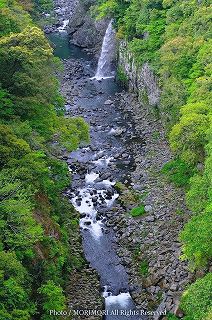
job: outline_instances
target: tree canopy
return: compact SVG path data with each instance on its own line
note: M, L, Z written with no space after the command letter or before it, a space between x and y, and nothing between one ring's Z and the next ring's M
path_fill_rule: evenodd
M0 228L1 232L0 241L0 263L1 301L0 320L31 320L36 314L36 319L48 319L49 315L48 308L65 308L66 302L64 290L65 279L72 268L79 268L80 257L76 257L68 241L68 233L78 233L76 226L77 217L72 206L62 197L62 192L70 183L71 178L66 163L57 159L55 155L61 154L62 150L72 151L82 143L89 142L89 128L82 118L64 118L64 100L59 91L59 84L54 72L61 69L61 64L53 55L53 51L43 32L35 23L33 18L39 10L48 10L52 5L52 1L10 0L0 0L0 170ZM74 228L66 227L75 224Z

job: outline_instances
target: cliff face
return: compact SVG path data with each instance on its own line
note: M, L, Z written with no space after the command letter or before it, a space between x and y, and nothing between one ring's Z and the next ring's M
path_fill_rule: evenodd
M129 90L138 94L139 97L143 99L145 95L148 99L148 104L151 106L157 106L159 103L160 95L160 91L157 78L155 76L148 63L144 63L140 68L136 66L134 59L132 55L129 51L126 42L121 42L119 48L119 60L118 62L120 67L122 68L126 75L128 80Z
M74 8L69 16L69 25L68 31L71 37L71 42L76 45L80 47L85 48L94 53L98 53L101 48L102 42L106 29L108 25L108 20L104 19L99 21L95 21L90 14L90 7L96 2L92 0L74 0Z

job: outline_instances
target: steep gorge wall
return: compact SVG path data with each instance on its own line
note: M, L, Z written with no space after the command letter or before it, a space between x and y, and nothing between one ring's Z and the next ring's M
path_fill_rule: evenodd
M150 65L148 63L144 63L140 68L136 64L132 54L128 49L127 43L123 41L124 42L120 42L118 56L119 54L118 63L123 70L126 75L128 80L129 90L138 94L138 95L142 100L146 95L148 99L148 104L151 106L156 106L159 104L160 96L160 91L158 83L158 80L151 69Z

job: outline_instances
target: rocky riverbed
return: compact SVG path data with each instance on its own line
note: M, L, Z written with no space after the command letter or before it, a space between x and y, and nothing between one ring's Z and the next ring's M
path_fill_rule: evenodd
M136 310L129 293L128 275L125 267L122 263L116 252L118 248L114 230L110 226L108 211L112 210L114 211L122 207L116 201L118 194L114 186L116 181L121 181L130 185L130 171L135 170L134 161L130 151L131 147L130 145L134 135L134 124L130 118L120 112L117 107L118 101L115 101L115 93L120 90L113 79L98 81L91 79L93 70L92 61L69 59L64 62L65 68L65 73L62 80L62 92L67 101L66 107L67 111L67 116L82 116L90 125L91 140L90 145L71 153L67 158L70 169L72 172L72 184L66 193L70 200L81 215L80 225L82 231L84 252L87 260L90 264L98 273L100 277L101 292L105 300L105 306L107 310ZM145 319L145 317L132 316L132 319ZM114 315L111 319L123 319L128 317L123 316L115 318ZM90 309L93 304L92 302L86 306ZM128 127L124 127L127 123ZM106 319L110 319L107 315Z
M66 191L66 195L82 215L80 224L84 241L84 253L90 265L86 264L83 269L72 274L67 290L70 298L70 308L102 310L110 299L115 296L121 298L124 307L128 306L134 310L149 310L149 319L162 319L165 314L170 311L180 317L182 314L178 307L180 295L185 287L192 279L193 275L189 273L187 265L179 259L181 252L180 244L178 240L179 232L187 219L189 213L184 205L184 194L169 183L161 173L162 166L172 158L161 122L154 110L141 101L132 93L127 93L121 90L112 79L104 81L95 81L90 79L94 74L96 67L96 60L71 47L73 58L64 60L64 72L61 78L61 90L66 100L66 116L81 116L90 124L91 132L91 144L65 157L72 172L73 179L71 187ZM68 21L70 1L64 0L64 6L58 3L60 9L57 13L60 22L47 33L64 27L64 21ZM132 217L131 209L141 205L144 209L144 214L140 217ZM92 236L101 238L103 234L105 239L100 246L94 246ZM101 316L81 316L75 319L101 319ZM78 25L72 35L83 26L84 22ZM71 7L72 17L78 1ZM92 251L95 247L98 253L98 258ZM112 298L115 307L117 306L117 301ZM136 305L131 304L131 295ZM145 319L140 316L134 319ZM92 52L97 52L95 47Z
M179 259L181 252L181 245L178 239L179 233L187 219L189 214L184 204L184 196L183 192L171 185L161 173L162 166L173 158L167 142L162 124L152 109L147 106L143 103L139 103L137 97L132 94L122 94L117 98L122 102L118 105L121 109L131 113L135 123L136 137L142 137L146 144L132 144L132 153L135 160L135 169L131 176L133 185L132 189L140 192L144 194L143 203L145 207L146 214L140 218L127 218L126 212L129 212L131 205L127 206L125 211L121 210L118 215L113 216L113 223L120 246L119 254L129 269L130 281L132 288L132 296L138 305L148 309L170 311L179 316L182 314L178 307L179 303L179 298L186 285L193 279L193 274L189 273L187 264ZM158 319L157 314L151 319Z
M67 116L83 116L91 125L91 144L85 148L71 155L68 161L74 171L72 188L67 195L72 199L75 195L74 190L82 186L87 174L92 171L97 175L88 177L97 184L103 181L117 181L122 183L117 186L119 198L110 209L105 209L103 196L100 200L91 193L92 201L97 202L102 201L98 208L98 214L105 224L107 231L113 234L111 239L119 257L119 262L126 269L129 280L129 287L123 288L123 291L129 291L139 309L159 311L149 319L159 319L159 313L173 312L180 316L181 312L178 308L179 297L186 285L192 279L192 275L188 271L187 265L179 259L180 253L179 232L185 222L188 214L184 205L184 195L180 190L169 184L161 173L162 166L172 158L162 125L156 115L144 104L139 103L135 95L124 92L110 92L111 96L106 96L103 82L94 82L89 79L92 63L86 65L83 61L70 59L65 61L65 73L62 80L62 91L67 101ZM81 304L90 308L102 308L101 303L95 303L101 285L96 282L91 287L87 284L88 292L94 290L95 294L88 295L85 303L84 296L80 298L80 293L84 292L85 282L78 286L73 286L72 295L77 292L77 305ZM145 206L145 216L134 218L130 215L130 210L141 203ZM110 199L117 192L112 186L107 195ZM104 135L110 136L109 140L101 140ZM121 151L118 147L117 141L121 141ZM79 207L83 199L78 197ZM107 117L112 120L107 123ZM72 305L76 305L73 300Z

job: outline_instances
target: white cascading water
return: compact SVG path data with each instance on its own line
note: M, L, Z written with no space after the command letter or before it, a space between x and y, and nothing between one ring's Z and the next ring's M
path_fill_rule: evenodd
M112 69L112 61L114 60L115 52L116 39L115 36L115 30L113 29L112 20L111 20L107 28L103 41L101 53L98 63L97 71L95 77L95 79L100 80L100 79L109 78L114 76L114 73Z
M61 26L56 29L60 32L66 32L66 29L68 25L69 21L67 18L65 21L64 19L62 26Z

